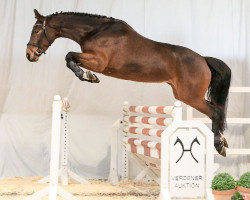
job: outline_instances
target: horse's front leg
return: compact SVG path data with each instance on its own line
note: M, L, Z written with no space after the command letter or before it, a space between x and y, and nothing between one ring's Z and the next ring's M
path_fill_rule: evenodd
M73 52L69 52L66 56L65 58L67 67L72 70L77 77L82 81L87 81L93 83L99 83L100 81L95 74L91 74L93 73L88 70L85 73L81 68L82 64L79 60L78 58L80 53Z

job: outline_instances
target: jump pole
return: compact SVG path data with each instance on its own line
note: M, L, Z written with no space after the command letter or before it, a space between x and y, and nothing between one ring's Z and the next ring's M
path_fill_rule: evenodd
M55 95L57 96L54 96L53 108L52 121L51 142L51 148L50 167L49 186L43 189L24 199L25 200L37 200L42 198L47 195L49 195L49 200L55 200L57 199L57 195L59 195L67 200L80 200L62 188L58 186L59 166L60 150L61 122L61 115L62 103L61 98L59 95Z

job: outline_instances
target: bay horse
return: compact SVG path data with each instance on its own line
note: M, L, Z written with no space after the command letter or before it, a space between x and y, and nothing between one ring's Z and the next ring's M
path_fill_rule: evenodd
M34 10L36 21L33 27L29 43L27 45L26 56L29 61L34 62L38 61L39 57L43 54L56 39L62 37L71 39L79 44L82 52L69 52L65 58L67 67L72 70L81 81L87 81L93 83L99 83L99 78L90 71L121 79L140 82L161 83L168 83L172 88L175 98L189 105L208 116L212 121L212 130L214 134L214 145L219 154L226 156L227 141L222 135L226 125L226 114L227 100L231 78L231 70L224 62L218 59L210 57L204 57L185 47L153 41L142 36L138 33L124 21L103 16L84 13L64 12L54 14L46 16L41 15L37 10ZM82 68L87 69L86 73ZM205 98L207 91L207 101Z

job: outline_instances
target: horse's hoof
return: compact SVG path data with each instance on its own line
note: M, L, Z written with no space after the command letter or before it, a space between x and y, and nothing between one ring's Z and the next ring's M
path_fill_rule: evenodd
M94 74L93 73L94 79L93 81L92 79L92 83L99 83L100 81L98 77Z
M99 83L100 81L96 75L89 71L86 71L86 76L85 74L86 78L87 79L89 80L89 82L94 83Z
M222 147L222 149L220 153L220 155L223 155L221 156L226 157L226 148L224 147Z
M91 73L93 72L87 71L86 72L86 76L88 80L94 80L95 78L93 74Z
M221 155L224 157L226 157L226 148L224 146L220 145L219 146L215 146L216 151Z
M225 138L223 137L220 136L222 135L217 135L219 136L215 136L214 141L214 145L218 153L223 156L226 157L226 147L228 147L228 144Z
M224 147L228 148L229 146L228 147L228 143L226 139L227 138L221 137L221 140Z

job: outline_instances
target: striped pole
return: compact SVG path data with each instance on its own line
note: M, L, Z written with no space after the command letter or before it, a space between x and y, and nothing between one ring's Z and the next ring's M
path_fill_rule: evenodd
M125 116L124 119L125 122L130 123L139 123L155 125L166 126L170 125L173 121L173 118L165 118L151 117L135 116Z
M139 113L144 114L171 114L174 108L174 106L128 106L123 109L127 112Z
M154 136L161 137L161 135L164 130L149 128L142 128L140 127L126 126L127 125L123 126L123 132L126 133L137 134L150 136Z

